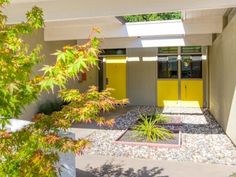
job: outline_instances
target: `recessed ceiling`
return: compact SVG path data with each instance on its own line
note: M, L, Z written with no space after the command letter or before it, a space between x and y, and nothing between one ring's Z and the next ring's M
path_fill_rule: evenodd
M207 10L198 10L186 11L185 14L185 19L201 18L211 17L218 16L223 16L225 13L227 9L209 9Z

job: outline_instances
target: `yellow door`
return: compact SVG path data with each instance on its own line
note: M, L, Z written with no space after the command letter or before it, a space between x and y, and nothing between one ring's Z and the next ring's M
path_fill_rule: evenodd
M112 88L115 90L113 91L112 92L112 96L117 99L122 99L126 98L126 57L107 57L106 60L106 75L107 83L106 87L108 88Z
M184 107L203 107L203 81L201 80L181 80L181 106Z
M157 83L157 102L159 107L177 107L178 105L178 81L177 79L175 80L158 80Z

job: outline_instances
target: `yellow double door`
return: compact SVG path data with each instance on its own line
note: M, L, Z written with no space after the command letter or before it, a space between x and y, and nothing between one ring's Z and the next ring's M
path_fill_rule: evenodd
M162 80L162 79L157 81L157 103L159 107L203 107L203 80L201 79L184 79L180 80L176 79L170 79Z

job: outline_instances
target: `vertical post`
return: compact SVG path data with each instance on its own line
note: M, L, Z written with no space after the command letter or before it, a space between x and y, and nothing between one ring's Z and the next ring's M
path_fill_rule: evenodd
M178 59L177 57L178 63L178 106L182 106L180 105L181 103L182 96L181 93L181 69L182 71L181 64L181 47L178 47Z

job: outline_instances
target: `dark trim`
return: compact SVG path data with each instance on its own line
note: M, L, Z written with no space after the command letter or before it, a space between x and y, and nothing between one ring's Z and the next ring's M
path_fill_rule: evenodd
M119 49L103 49L100 55L100 57L103 56L126 56L126 48L121 48Z
M103 74L104 70L103 59L102 57L99 57L98 66L99 67L98 74L98 89L100 93L102 90L104 90L104 78Z

